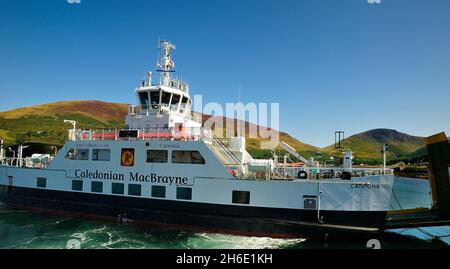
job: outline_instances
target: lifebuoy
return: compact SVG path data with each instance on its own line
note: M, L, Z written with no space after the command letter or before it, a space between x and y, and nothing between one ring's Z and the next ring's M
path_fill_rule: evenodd
M342 172L341 177L342 180L351 180L351 176L352 177L350 172Z
M299 179L307 179L308 177L308 175L306 171L299 171L297 176L298 176Z

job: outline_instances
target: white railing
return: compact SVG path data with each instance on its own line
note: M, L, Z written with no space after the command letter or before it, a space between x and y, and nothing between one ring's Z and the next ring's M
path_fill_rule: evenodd
M49 163L50 163L51 159L47 161L43 161L30 158L32 157L27 157L25 158L4 158L0 163L1 165L6 166L12 167L27 168L38 168L40 169L47 168Z
M352 178L359 177L383 175L393 175L394 173L393 169L386 169L386 171L381 168L360 168L324 167L282 167L278 166L274 168L269 166L263 167L258 171L253 170L246 164L229 164L225 165L230 174L240 179L254 179L277 180L286 180L305 179L314 180L337 179L341 179L345 176L349 176ZM299 176L300 171L305 173L301 173L302 177ZM349 173L346 175L343 173Z
M18 166L19 164L19 158L15 158L7 157L8 158L3 158L2 162L1 160L1 165L10 166Z
M76 130L73 136L73 130L70 130L69 136L73 140L77 141L116 140L170 140L174 141L178 140L185 141L201 141L211 142L211 131L201 128L180 128L180 130L176 130L172 128L148 128L146 129L113 129L91 130ZM125 132L138 132L135 134L126 136Z
M299 178L299 172L306 172L307 179L326 179L341 178L344 173L348 173L352 177L359 177L379 175L388 174L392 174L394 173L393 169L371 168L354 168L332 167L276 167L273 172L275 174L282 177L287 178L295 179Z
M131 115L155 115L161 111L161 110L176 111L178 110L178 105L129 105L128 108L128 114ZM186 112L185 116L190 116L191 120L193 120L197 122L202 123L202 114L194 112L189 112L191 113ZM184 111L187 105L183 104L181 105L180 106L180 111Z

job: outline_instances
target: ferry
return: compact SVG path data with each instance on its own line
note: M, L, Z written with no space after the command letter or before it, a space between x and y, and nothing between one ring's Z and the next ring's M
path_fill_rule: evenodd
M351 151L344 152L342 165L334 167L323 167L313 160L304 158L285 142L281 141L280 146L301 161L301 165L293 165L285 159L275 155L270 159L255 159L246 151L246 138L242 135L226 138L217 138L213 131L204 127L201 119L192 110L192 102L188 83L171 77L174 67L172 53L176 46L167 41L160 41L161 56L158 61L159 81L153 82L151 71L135 90L138 104L129 106L124 130L82 130L76 128L76 122L68 120L74 127L68 131L68 140L54 157L44 154L35 154L24 159L19 148L19 158L5 158L3 150L1 154L0 179L0 200L9 206L39 212L89 218L103 219L120 223L132 223L187 230L256 236L283 237L295 237L308 235L355 234L370 234L379 232L384 226L390 206L394 177L392 170L383 168L353 168Z

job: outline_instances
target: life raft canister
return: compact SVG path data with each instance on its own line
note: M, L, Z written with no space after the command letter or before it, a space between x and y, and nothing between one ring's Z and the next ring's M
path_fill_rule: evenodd
M232 176L236 177L237 175L236 171L232 169L228 169L228 171Z
M306 171L299 171L297 177L300 179L307 179L308 177L308 175Z

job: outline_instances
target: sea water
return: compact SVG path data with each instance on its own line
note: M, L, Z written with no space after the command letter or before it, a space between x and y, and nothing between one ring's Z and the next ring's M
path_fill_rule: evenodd
M131 248L146 249L236 249L240 248L251 249L271 249L280 248L285 249L332 248L367 248L365 241L337 241L311 240L307 238L289 239L275 239L267 237L250 237L208 233L196 233L177 230L164 230L127 224L123 225L105 222L54 216L11 209L0 203L0 248L34 249L63 248L81 248L85 249L100 248L127 249ZM381 248L450 248L450 226L432 227L418 229L400 229L391 231L381 238ZM431 207L430 189L427 180L401 179L395 181L391 209L426 207Z

